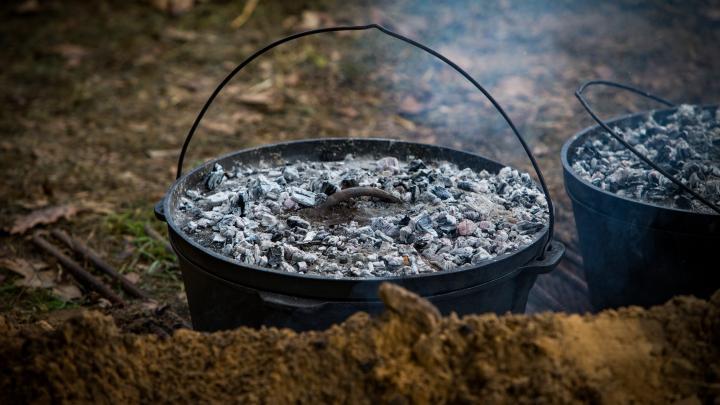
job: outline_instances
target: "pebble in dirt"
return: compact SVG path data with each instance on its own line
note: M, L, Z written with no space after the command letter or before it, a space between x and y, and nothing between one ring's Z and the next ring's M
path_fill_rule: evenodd
M443 271L476 264L519 249L533 242L548 223L547 203L544 195L528 174L506 167L495 174L484 171L477 172L446 162L433 162L410 158L402 162L394 157L370 158L348 155L344 160L331 162L296 161L225 168L217 164L197 188L188 190L180 200L177 222L188 235L202 245L239 262L288 272L337 277L367 278L410 275ZM345 201L331 208L319 209L329 196L343 189L363 186L384 190L401 202L393 203L367 197Z

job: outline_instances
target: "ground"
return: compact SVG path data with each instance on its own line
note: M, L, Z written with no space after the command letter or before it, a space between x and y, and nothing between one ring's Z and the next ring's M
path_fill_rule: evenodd
M359 312L341 324L321 332L296 333L287 329L263 328L259 330L248 328L208 334L183 329L164 339L153 335L120 332L112 318L91 311L64 323L44 323L16 326L0 318L0 362L10 373L0 375L0 403L76 403L80 402L141 403L211 402L216 403L416 403L565 404L586 403L711 404L720 401L720 344L720 293L706 301L680 296L661 306L646 310L635 307L586 316L549 313L530 316L499 316L492 314L442 318L432 304L394 285L385 284L379 289L387 311L376 319Z
M572 95L582 80L601 78L630 83L677 102L710 103L717 102L720 86L714 75L720 66L720 9L711 2L575 1L458 1L438 3L426 1L290 2L260 1L248 20L238 28L231 23L243 12L244 2L207 1L178 16L169 14L144 1L11 1L0 4L0 52L4 65L0 72L0 172L0 227L9 230L17 218L47 206L72 206L80 212L38 230L65 229L92 247L120 271L131 276L160 303L186 315L186 306L178 269L173 256L145 232L146 223L164 233L163 224L153 219L152 209L175 178L178 151L200 107L223 77L248 54L273 40L297 31L335 24L379 23L435 48L464 68L489 90L505 108L536 153L557 205L559 235L571 242L574 237L571 207L563 189L559 152L563 141L591 123ZM190 148L185 170L215 156L247 146L320 136L389 137L440 144L478 152L510 165L530 169L517 144L498 116L476 92L446 68L378 32L328 34L288 44L252 64L234 80L210 110ZM42 319L59 309L105 306L97 296L88 293L69 301L58 298L48 290L17 286L17 275L5 269L0 270L0 311L13 323ZM28 260L58 273L59 265L34 247L28 236L31 232L1 235L0 258ZM599 91L592 99L606 116L654 107L618 92Z

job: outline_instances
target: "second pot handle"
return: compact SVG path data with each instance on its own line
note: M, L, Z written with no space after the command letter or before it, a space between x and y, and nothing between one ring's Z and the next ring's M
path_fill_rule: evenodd
M602 80L594 80L583 83L576 91L575 95L578 99L584 108L594 120L616 140L633 153L637 157L667 178L684 191L690 194L695 198L713 210L720 214L720 207L711 202L684 184L679 180L653 162L626 141L619 135L605 122L594 112L583 95L584 91L591 86L602 85L617 88L631 92L653 100L670 107L675 107L674 104L664 99L631 86L610 81Z
M221 91L238 72L259 56L283 43L306 36L327 32L348 31L354 31L376 29L387 35L391 36L426 52L436 57L452 68L466 79L486 97L507 123L521 144L529 159L536 173L547 202L549 217L549 227L548 238L540 255L544 257L545 249L552 239L554 231L554 208L547 185L537 162L526 142L517 129L515 125L503 109L490 93L464 70L449 59L436 51L416 41L399 34L377 24L369 24L367 25L328 27L297 33L275 41L258 50L233 69L221 82L212 93L201 109L185 139L178 160L176 180L182 176L184 158L191 140L207 110Z

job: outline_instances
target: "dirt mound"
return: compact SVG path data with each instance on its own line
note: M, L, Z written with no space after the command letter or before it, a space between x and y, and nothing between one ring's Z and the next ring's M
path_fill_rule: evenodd
M55 330L37 327L14 328L0 319L0 363L6 371L0 382L0 403L31 402L193 402L197 401L288 402L439 402L480 401L492 403L515 402L550 402L665 403L679 400L707 402L720 401L720 291L709 302L683 297L649 310L635 308L604 312L596 316L558 315L441 317L431 304L399 288L385 284L381 292L389 310L377 320L359 312L344 323L322 332L299 333L278 329L244 330L207 334L182 329L166 340L151 335L122 334L110 318L92 312L71 320Z

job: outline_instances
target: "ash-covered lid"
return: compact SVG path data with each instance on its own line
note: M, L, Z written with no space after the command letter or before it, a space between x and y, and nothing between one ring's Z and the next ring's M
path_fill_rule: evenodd
M614 126L614 130L645 156L711 202L720 205L720 111L691 105L682 105L672 114L656 117L651 114L637 125L629 126ZM570 163L574 172L587 181L599 188L627 198L668 207L704 213L715 213L712 209L701 202L695 200L665 177L642 161L620 143L600 129L599 131L587 137L570 155Z
M521 248L533 242L547 225L548 215L546 198L528 174L506 167L496 174L464 168L448 162L416 159L411 156L404 161L392 156L376 158L347 156L343 161L286 161L281 159L255 164L216 165L197 186L184 191L176 205L175 222L186 235L203 246L238 262L295 273L322 275L328 277L368 278L432 273L478 263ZM333 195L343 197L329 205L326 201ZM377 192L369 193L347 193L363 189Z

